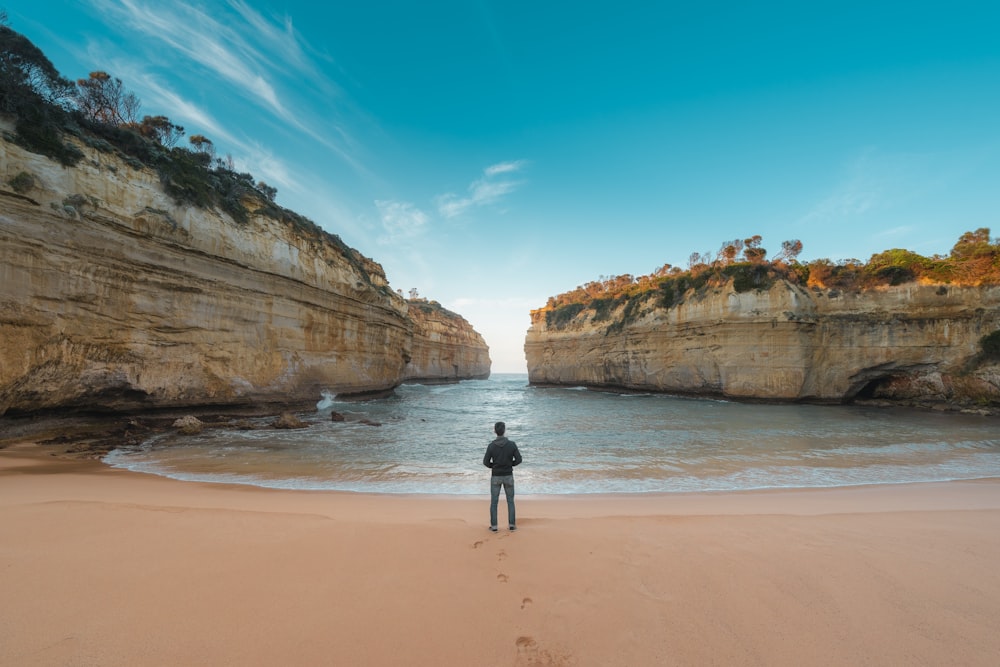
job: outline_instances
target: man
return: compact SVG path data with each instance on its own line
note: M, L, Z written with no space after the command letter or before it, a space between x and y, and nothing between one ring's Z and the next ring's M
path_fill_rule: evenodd
M494 430L498 437L489 444L483 460L484 465L492 469L491 481L490 530L494 532L498 530L497 513L500 489L502 485L506 496L509 530L516 531L513 467L519 465L522 461L521 455L515 443L504 436L505 430L505 422L496 422Z

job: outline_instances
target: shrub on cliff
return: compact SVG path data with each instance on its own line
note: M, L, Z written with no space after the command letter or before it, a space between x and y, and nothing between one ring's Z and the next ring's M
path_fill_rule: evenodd
M590 305L595 310L594 321L601 321L609 319L612 313L621 303L624 297L614 298L599 298L592 301Z
M432 315L437 314L448 318L463 319L462 316L444 307L436 300L428 300L421 297L406 299L407 303L410 308L414 308L426 314Z
M722 275L733 280L733 287L737 294L757 289L765 290L771 287L776 279L768 265L759 263L744 262L726 266L722 270Z
M872 256L864 266L863 277L864 287L889 284L894 286L914 281L919 275L927 275L934 267L934 261L911 251L902 249L891 249Z
M211 184L205 176L205 172L211 157L202 153L194 153L180 149L174 149L176 155L164 156L164 159L157 161L158 172L165 191L178 201L188 203L204 208L210 207L214 203L215 197Z
M989 228L981 228L963 234L947 256L925 257L911 251L902 249L893 249L874 254L866 263L856 259L844 260L836 264L826 259L815 260L809 264L809 284L815 286L857 291L888 285L898 285L916 281L962 285L991 285L1000 284L1000 239L991 240Z
M674 276L669 276L661 279L658 285L659 297L659 306L669 309L682 302L685 294L690 290L698 290L707 284L711 276L709 272L703 271L696 274L689 272Z
M546 325L557 328L563 326L569 322L585 309L585 304L581 303L571 303L546 312Z
M570 321L586 308L593 309L593 321L609 319L611 314L627 302L623 315L635 315L639 310L627 310L633 299L653 294L659 307L669 309L682 303L687 293L696 293L707 286L720 286L730 283L737 293L758 289L769 289L778 279L819 288L856 291L919 281L946 284L969 285L1000 285L1000 239L991 239L989 228L982 228L962 235L948 256L925 257L908 250L893 249L872 255L867 263L854 258L834 262L828 259L817 259L807 264L799 263L796 258L803 246L798 240L782 243L782 251L770 261L763 259L759 236L724 243L714 260L709 254L692 253L688 272L666 265L650 275L637 277L626 275L594 281L549 299L546 308L546 321L549 326L560 326ZM741 251L745 261L736 261Z
M71 121L69 113L74 86L72 82L62 77L43 53L27 38L4 25L0 25L0 112L15 116L15 134L10 137L14 142L31 151L51 157L67 167L76 164L82 157L82 153L72 145L63 141L63 134Z
M21 171L9 180L8 183L15 193L25 194L35 187L36 183L35 177L30 173L25 171Z
M630 294L623 298L625 304L620 317L608 327L605 333L610 334L618 333L624 330L627 325L635 321L639 317L642 312L642 305L648 293L646 294Z

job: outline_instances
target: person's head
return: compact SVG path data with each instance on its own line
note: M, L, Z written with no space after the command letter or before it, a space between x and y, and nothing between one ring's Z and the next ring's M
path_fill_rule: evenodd
M501 421L497 421L494 428L496 435L500 436L504 435L505 431L505 423Z

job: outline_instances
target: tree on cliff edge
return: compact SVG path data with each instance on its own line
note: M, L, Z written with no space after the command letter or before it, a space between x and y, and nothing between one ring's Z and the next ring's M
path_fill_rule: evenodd
M82 157L82 152L62 140L63 129L69 118L74 87L72 82L62 77L43 53L28 39L0 22L0 112L16 117L14 141L29 150L55 159L65 166L76 164Z
M90 72L89 78L77 80L78 92L76 98L77 107L84 116L98 122L117 127L136 123L141 102L135 95L124 88L121 80L101 71Z
M18 114L31 107L53 106L66 111L75 91L73 82L61 76L44 54L29 40L0 22L0 112Z
M166 147L173 147L184 133L184 128L171 122L167 117L162 115L152 116L146 115L137 127L140 134L144 137L155 141Z

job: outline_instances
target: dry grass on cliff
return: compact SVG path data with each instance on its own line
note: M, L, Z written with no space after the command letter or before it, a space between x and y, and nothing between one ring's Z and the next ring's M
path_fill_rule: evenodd
M637 303L656 296L656 305L670 309L692 294L704 289L731 284L736 293L768 288L780 279L814 288L857 292L910 283L968 286L1000 285L1000 239L991 239L988 227L962 234L948 255L925 257L908 250L892 249L873 255L866 263L853 258L836 262L824 258L801 264L789 255L768 261L763 258L765 251L755 245L745 261L735 261L734 245L725 243L715 259L710 261L707 256L693 255L690 268L686 271L666 265L652 274L637 277L627 274L597 280L550 298L545 307L536 312L545 314L547 325L557 328L569 322L585 309L593 309L595 321L607 319L624 305L620 325L638 313Z

